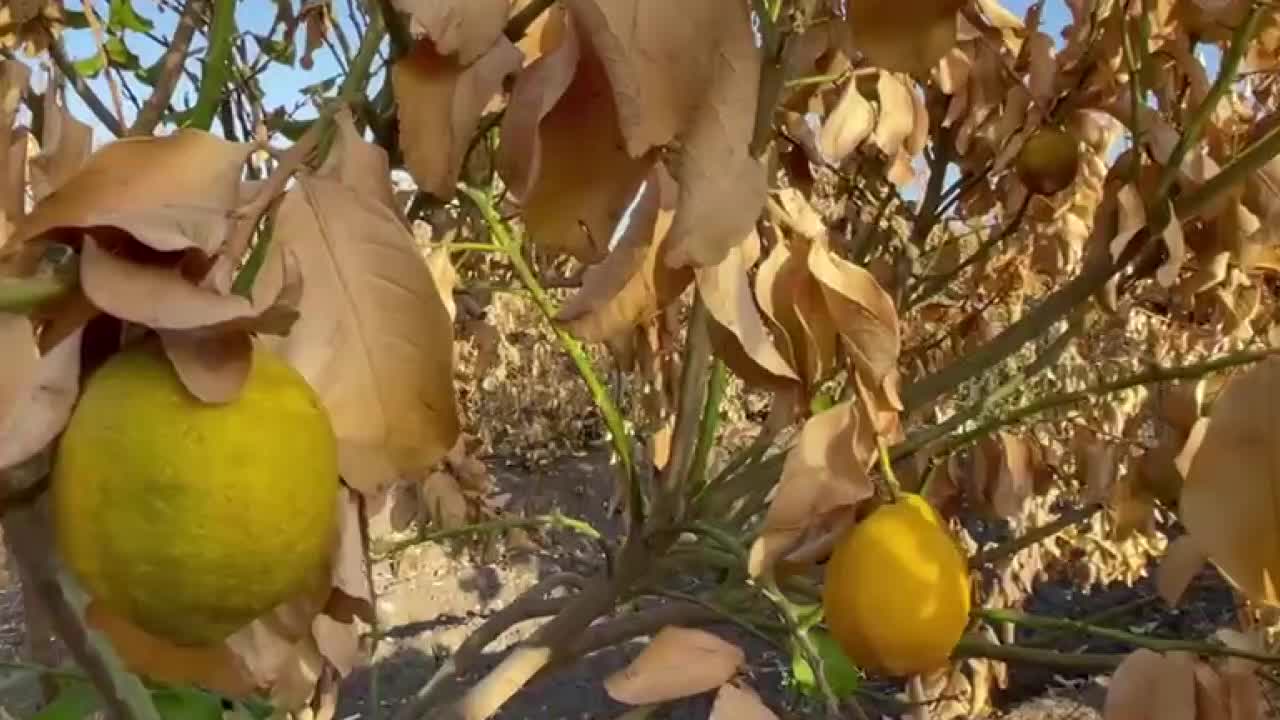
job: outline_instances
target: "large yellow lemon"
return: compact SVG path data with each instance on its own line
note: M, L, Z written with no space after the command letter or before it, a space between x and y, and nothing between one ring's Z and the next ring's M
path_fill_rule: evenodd
M901 677L931 671L945 664L967 625L970 603L967 563L934 509L919 495L903 494L897 502L881 506L856 525L837 543L826 567L823 603L828 628L852 661L865 669Z
M254 349L251 372L239 398L228 404L204 404L187 391L161 350L152 346L136 346L117 353L90 376L57 450L52 482L55 533L60 554L95 601L152 634L179 645L196 646L216 643L282 602L314 587L325 575L336 536L338 479L336 440L327 414L307 382L281 359L261 347Z

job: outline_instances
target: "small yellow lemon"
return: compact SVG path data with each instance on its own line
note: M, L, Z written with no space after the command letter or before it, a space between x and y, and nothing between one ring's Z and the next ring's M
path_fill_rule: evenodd
M315 393L299 374L265 348L255 347L250 374L238 399L226 404L204 404L187 391L161 349L141 344L117 353L90 376L57 450L52 480L55 535L60 554L95 601L158 637L186 647L216 644L260 615L325 580L337 529L338 471L336 441L328 416Z
M1020 150L1016 161L1015 170L1020 180L1031 192L1043 195L1052 195L1068 187L1076 177L1080 160L1078 143L1075 137L1064 131L1052 128L1042 128L1029 137Z
M838 542L826 567L823 604L828 627L849 658L864 669L903 677L930 671L945 664L967 625L970 603L967 563L933 508L918 494L902 494L897 502L879 507L856 525Z

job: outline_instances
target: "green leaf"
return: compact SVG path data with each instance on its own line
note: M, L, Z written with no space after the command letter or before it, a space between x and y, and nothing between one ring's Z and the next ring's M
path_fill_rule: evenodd
M113 66L125 70L135 71L141 68L140 60L126 45L122 37L114 36L108 38L104 44L104 48Z
M85 29L89 28L87 16L83 12L63 9L63 15L65 23L68 28L79 29Z
M96 691L90 683L82 681L67 681L55 699L34 716L30 720L81 720L100 708L100 699Z
M287 42L273 39L266 36L253 34L263 53L276 63L292 66L296 63L296 48L293 42Z
M124 30L130 30L136 32L149 32L155 27L150 19L140 16L132 6L130 0L110 0L107 28L111 32L117 34Z
M814 629L807 632L822 661L825 676L828 684L837 698L843 700L856 692L862 682L862 674L848 658L833 637L828 633L819 629ZM805 695L814 696L820 694L814 671L793 640L792 657L792 673L793 681Z
M95 78L106 68L106 57L100 52L83 59L73 61L73 66L79 75L86 78Z
M224 708L220 697L194 688L168 688L152 692L152 700L157 710L165 720L222 720Z
M823 392L816 392L810 402L810 409L813 414L819 414L833 407L835 400L830 394Z

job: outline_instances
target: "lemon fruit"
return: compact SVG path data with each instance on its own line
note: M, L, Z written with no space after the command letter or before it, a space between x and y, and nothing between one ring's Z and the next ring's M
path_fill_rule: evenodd
M188 392L161 350L149 344L122 349L90 376L57 449L52 480L53 517L58 551L94 601L152 634L181 646L213 645L282 602L313 588L326 576L337 531L338 474L336 441L327 413L305 379L271 352L256 346L250 372L239 397L227 404L205 404Z
M1025 141L1017 157L1015 169L1020 180L1031 192L1043 195L1052 195L1071 185L1077 174L1080 158L1078 144L1075 138L1067 132L1052 128L1041 128Z
M967 625L970 608L969 582L966 561L935 510L918 494L902 494L897 501L877 508L838 541L826 566L823 605L828 628L850 659L863 669L904 677L937 669L945 664Z

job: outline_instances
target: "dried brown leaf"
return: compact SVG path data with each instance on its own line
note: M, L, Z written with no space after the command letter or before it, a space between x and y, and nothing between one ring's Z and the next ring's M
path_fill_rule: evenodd
M923 78L957 42L957 12L963 3L958 0L933 0L915 5L907 13L902 5L891 0L853 0L847 4L846 23L853 47L867 57L870 63L890 71L910 73Z
M794 254L786 241L777 241L757 274L756 296L760 307L778 326L788 341L792 355L792 366L802 377L807 387L812 387L828 377L835 367L839 338L821 287L807 268L807 253Z
M778 720L778 716L767 707L756 693L749 688L733 683L726 683L719 689L707 720Z
M615 337L657 314L659 310L680 295L693 279L693 273L687 269L672 269L662 260L667 252L672 214L668 208L670 183L658 168L639 189L630 214L630 220L609 255L600 263L584 271L581 289L562 306L556 318L573 333L587 341L601 341Z
M426 511L433 523L441 529L449 530L464 526L469 522L469 511L467 501L459 485L453 475L447 472L438 471L430 474L424 479L421 494Z
M1196 720L1194 661L1181 657L1162 655L1146 649L1140 649L1127 656L1111 677L1103 710L1104 720Z
M757 308L751 291L748 270L750 266L744 246L751 245L757 255L759 250L759 240L753 232L747 241L731 250L724 260L717 264L695 270L696 284L711 316L727 332L718 338L717 351L743 379L763 376L771 379L770 384L799 379L774 342ZM742 369L740 360L748 360L754 367ZM726 343L734 346L726 349Z
M567 6L604 65L627 152L635 158L677 139L683 147L673 170L680 187L680 204L672 227L672 252L667 262L674 266L714 264L747 235L765 198L764 168L747 152L753 130L762 56L755 47L749 7L734 0L711 0L689 4L648 3L643 0L570 0Z
M706 631L672 625L663 628L628 666L606 678L603 684L611 699L631 705L640 705L665 702L706 692L721 686L732 678L746 660L742 649Z
M871 134L876 125L876 116L874 108L859 91L856 77L849 80L838 102L827 115L817 137L817 146L824 160L834 165L839 165L855 151Z
M66 425L78 396L80 369L80 356L82 333L78 330L62 340L42 356L37 352L32 338L30 325L26 318L0 313L0 345L5 348L4 372L0 374L0 469L15 465L34 455L53 441Z
M1208 559L1193 537L1185 534L1170 543L1156 571L1155 582L1158 594L1171 606L1177 606L1179 600L1187 588L1206 563Z
M325 613L340 623L350 624L357 617L372 625L375 619L373 604L373 590L370 586L366 551L361 526L361 498L345 487L341 487L338 502L339 533L332 560L329 580L332 590L325 607ZM325 653L324 643L320 642L320 650Z
M65 107L57 102L58 92L47 90L44 95L44 118L41 134L41 152L30 160L31 188L33 198L38 202L63 185L84 166L93 149L93 131L92 127L74 118Z
M759 537L752 547L748 565L750 574L757 576L765 572L803 537L806 530L820 522L824 516L854 508L873 495L874 489L867 473L875 446L875 439L869 419L862 416L860 405L846 400L816 415L806 421L786 459L776 493L767 511Z
M104 146L92 155L81 169L36 205L18 227L16 238L20 243L57 228L89 228L104 226L118 227L151 248L165 252L194 248L212 256L224 243L234 221L232 214L239 204L241 168L253 145L229 142L200 131L184 129L168 136L126 138Z
M204 332L200 331L165 330L159 333L165 353L186 389L205 403L229 403L237 398L251 371L253 346L250 334L242 330Z
M459 64L470 64L491 48L498 41L508 17L511 0L394 0L393 6L410 15L413 27L423 29L434 45L436 52L443 56L456 55Z
M275 219L274 239L297 253L304 285L297 324L276 347L316 389L330 414L339 443L341 472L349 485L365 493L375 491L399 475L423 471L435 464L454 443L460 429L452 379L452 353L437 351L453 343L452 321L402 219L376 201L377 193L360 193L337 181L302 177L284 199Z
M824 237L811 244L807 260L809 270L820 284L832 318L859 372L864 374L872 387L880 387L895 374L901 342L897 312L892 299L869 271L840 257L830 250Z
M1280 495L1275 486L1280 480L1280 406L1274 400L1280 396L1280 359L1269 359L1232 378L1212 405L1208 428L1183 486L1179 509L1184 524L1211 560L1250 600L1266 604L1280 604L1277 576L1280 571Z
M620 222L635 201L636 192L654 163L650 153L632 157L625 148L614 104L608 101L609 78L594 50L579 38L581 34L575 21L566 20L560 44L531 64L517 77L502 125L502 139L497 158L497 169L523 207L523 218L529 236L544 250L569 253L583 262L598 262L608 253Z
M452 198L466 152L480 123L486 105L501 90L503 79L521 67L521 54L506 38L502 38L469 65L442 54L428 41L421 41L392 67L391 77L397 100L400 140L408 170L422 189L440 198Z

